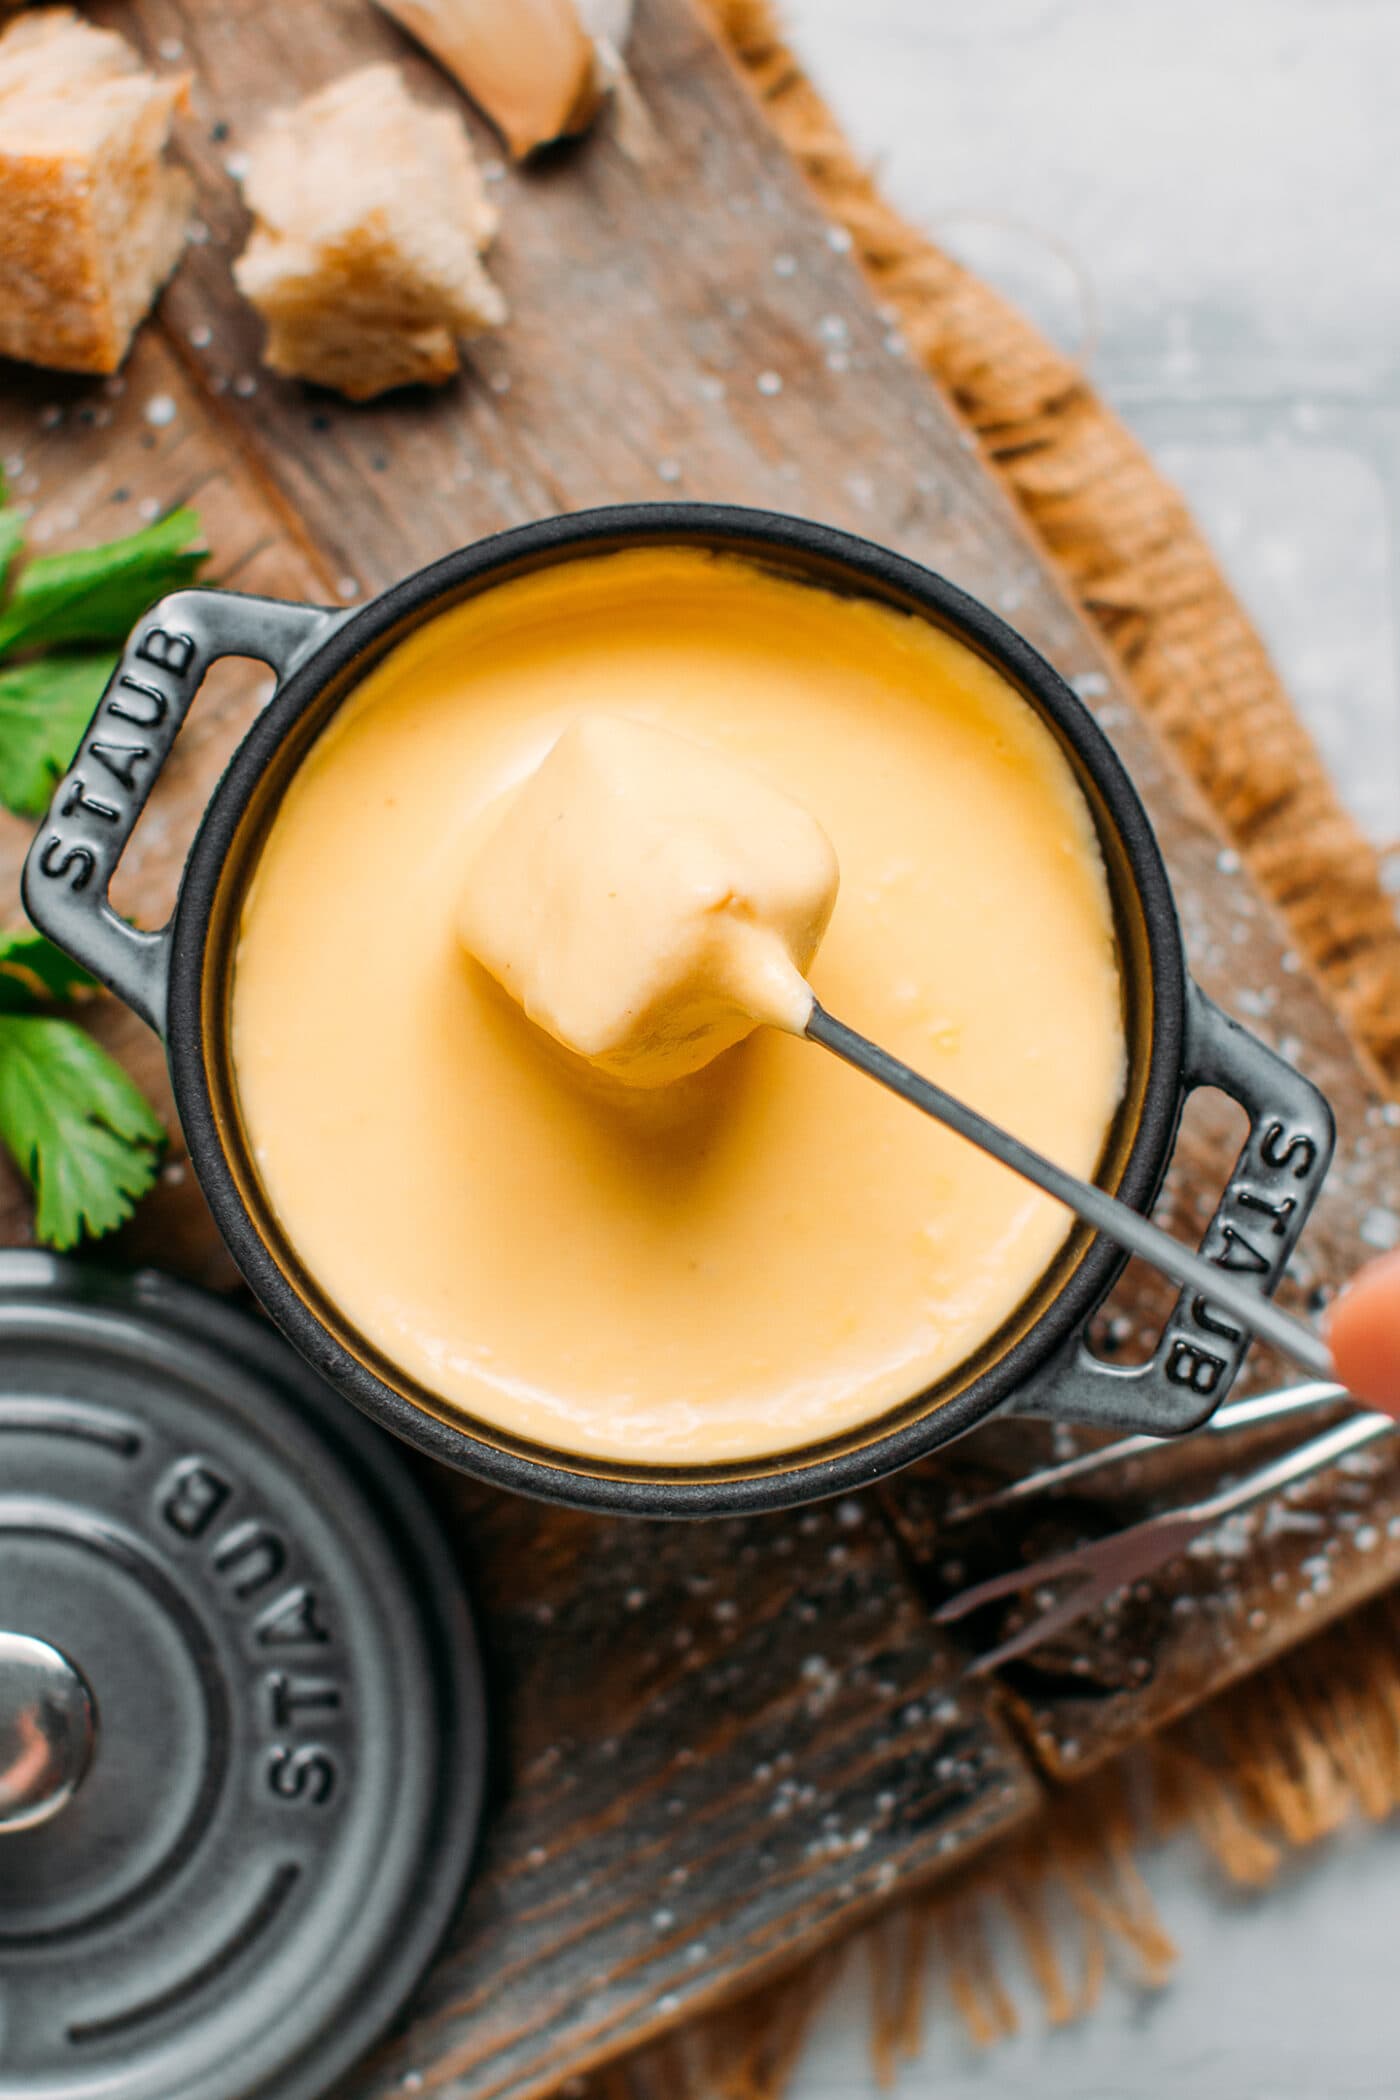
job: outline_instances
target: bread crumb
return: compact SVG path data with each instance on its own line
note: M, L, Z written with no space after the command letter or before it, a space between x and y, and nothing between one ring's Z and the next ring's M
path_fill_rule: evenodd
M497 229L498 213L487 196L459 117L415 103L393 65L362 68L268 121L250 147L244 193L255 220L253 235L233 268L237 284L268 324L264 361L274 370L317 382L358 401L413 383L442 383L459 370L458 340L503 323L506 304L479 259Z
M70 8L54 7L21 14L0 33L0 354L58 369L110 375L121 365L135 330L176 263L185 241L192 197L190 177L163 159L175 110L187 104L188 75L157 77L146 71L123 37L85 22Z

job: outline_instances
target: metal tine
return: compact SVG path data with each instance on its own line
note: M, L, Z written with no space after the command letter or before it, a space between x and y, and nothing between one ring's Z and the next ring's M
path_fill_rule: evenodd
M936 1624L953 1624L986 1604L1072 1576L1076 1585L1066 1598L1046 1607L1036 1625L1044 1631L1084 1615L1115 1590L1183 1549L1193 1535L1194 1509L1165 1512L1106 1537L1014 1569L963 1590L937 1608L932 1615ZM1178 1535L1157 1550L1168 1531Z
M1035 1586L1071 1576L1090 1581L1093 1571L1091 1548L1070 1549L1061 1554L1047 1557L1028 1566L1004 1572L963 1590L937 1607L932 1615L936 1624L947 1624L956 1622L986 1604Z
M1142 1456L1163 1450L1181 1439L1135 1434L1032 1473L950 1511L947 1522L966 1523L994 1510L1007 1508ZM1285 1421L1296 1413L1348 1398L1345 1387L1315 1380L1224 1404L1193 1436L1208 1432L1219 1434L1264 1422Z
M1081 1578L1067 1593L994 1648L978 1655L966 1665L965 1675L981 1675L1035 1647L1097 1609L1119 1591L1179 1555L1207 1525L1195 1520L1193 1512L1169 1511L1073 1552L1023 1568L1009 1590L1035 1589L1075 1565ZM947 1619L961 1618L965 1610L990 1600L991 1584L979 1586L969 1607L962 1596L949 1601L960 1609L947 1613ZM946 1608L934 1616L943 1620Z
M1189 1513L1199 1520L1199 1529L1206 1529L1239 1510L1244 1509L1339 1462L1343 1458L1395 1432L1400 1424L1390 1415L1365 1410L1199 1501Z
M1197 1502L1164 1512L1074 1551L1055 1555L959 1593L934 1612L936 1623L953 1623L985 1603L1071 1575L1078 1577L1069 1593L992 1649L982 1652L966 1665L966 1675L982 1675L1027 1652L1085 1616L1129 1584L1156 1571L1229 1516L1254 1505L1338 1463L1343 1458L1397 1431L1395 1419L1368 1411L1343 1422Z

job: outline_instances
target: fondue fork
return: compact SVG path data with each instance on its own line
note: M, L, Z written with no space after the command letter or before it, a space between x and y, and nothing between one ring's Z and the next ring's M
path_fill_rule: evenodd
M1172 1439L1145 1433L1127 1435L1011 1481L999 1489L959 1504L949 1516L958 1523L972 1522L996 1510L1010 1508L1170 1447ZM1342 1387L1319 1380L1225 1403L1192 1433L1194 1439L1227 1434L1241 1429L1289 1421L1296 1414L1318 1410L1345 1397Z
M1126 1251L1139 1256L1181 1286L1197 1291L1251 1334L1266 1341L1315 1378L1330 1380L1335 1373L1330 1352L1321 1337L1259 1292L1244 1285L1111 1194L1065 1170L826 1011L814 1000L805 1035L1036 1185Z
M1105 1604L1116 1592L1153 1574L1231 1516L1279 1494L1396 1430L1397 1422L1388 1415L1361 1410L1290 1451L1193 1502L1161 1512L1110 1535L965 1588L933 1611L936 1624L952 1625L989 1603L1063 1582L1070 1585L1067 1592L994 1647L975 1656L966 1666L966 1675L980 1676L1026 1653ZM1241 1427L1348 1397L1341 1386L1319 1384L1265 1395L1222 1408L1210 1427L1217 1430ZM1061 1467L1052 1467L1015 1486L1018 1497L1035 1493L1089 1471L1123 1462L1160 1441L1132 1436ZM1013 1498L1012 1490L958 1513L960 1519Z

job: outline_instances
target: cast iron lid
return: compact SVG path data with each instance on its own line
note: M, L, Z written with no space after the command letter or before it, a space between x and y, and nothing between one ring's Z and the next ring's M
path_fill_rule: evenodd
M268 1328L216 1300L149 1274L121 1278L36 1253L0 1253L0 2095L142 2100L309 2100L330 2085L391 2019L424 1971L461 1895L479 1814L484 1745L483 1691L472 1628L451 1553L394 1446L334 1397Z

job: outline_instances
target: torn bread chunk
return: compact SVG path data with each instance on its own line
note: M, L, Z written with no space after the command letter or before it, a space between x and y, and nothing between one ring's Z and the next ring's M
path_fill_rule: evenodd
M800 1035L810 1019L814 997L804 978L835 906L839 876L834 848L814 817L761 775L718 751L641 720L590 713L576 719L498 813L490 812L470 864L457 922L461 943L557 1043L630 1087L655 1088L692 1074L763 1023Z
M146 71L123 37L87 23L68 7L20 12L0 35L0 354L58 369L109 374L119 369L136 327L178 259L186 238L192 194L190 178L163 158L175 110L187 101L188 75L157 77Z
M360 401L408 384L444 382L459 369L458 341L503 322L506 304L479 259L498 225L459 117L415 103L394 66L383 64L361 69L268 121L250 147L244 190L256 227L233 270L238 286L267 322L266 363L275 370L319 383Z
M500 131L513 157L521 158L541 145L587 128L602 101L604 86L594 42L574 0L377 0L377 4L427 49L451 73Z

